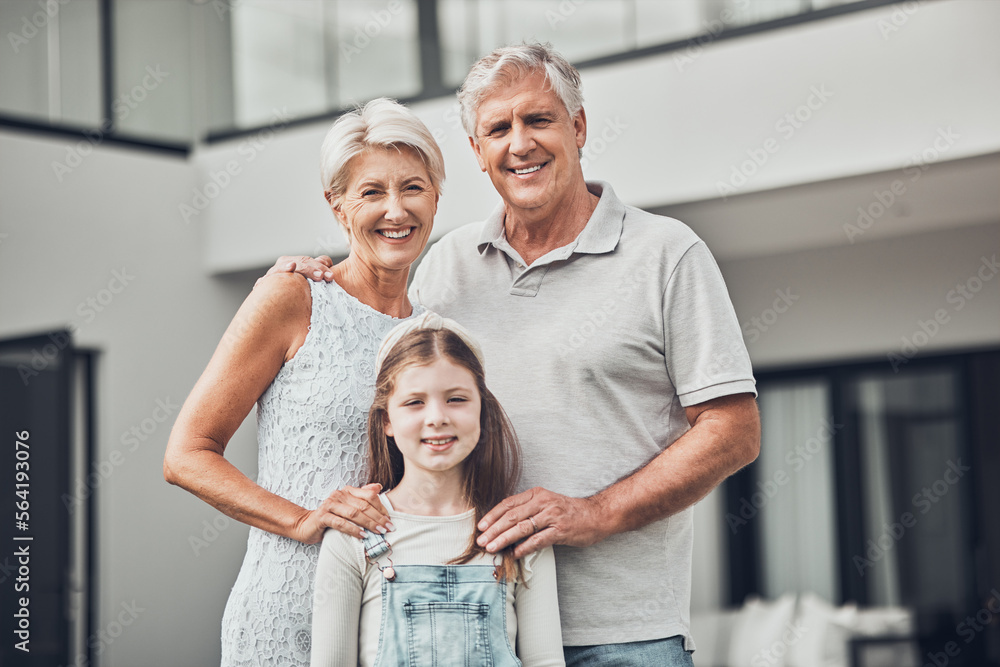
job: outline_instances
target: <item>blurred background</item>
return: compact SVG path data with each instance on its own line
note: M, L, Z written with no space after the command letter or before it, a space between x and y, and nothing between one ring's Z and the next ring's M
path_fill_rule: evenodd
M461 127L454 93L472 61L499 45L534 39L551 42L582 71L589 135L583 158L585 176L608 181L626 203L683 220L704 238L720 263L755 366L763 424L762 456L697 506L693 611L697 665L999 665L1000 656L1000 466L1000 264L1000 2L993 0L531 0L1 0L0 19L0 404L3 497L14 501L17 451L31 452L31 655L3 640L0 665L196 666L218 663L221 613L244 554L247 528L162 480L162 455L175 415L254 280L282 254L346 255L347 243L322 197L318 168L319 143L337 114L376 96L393 96L411 105L443 147L448 175L433 238L487 215L500 199L476 164ZM1 636L14 631L17 523L0 521ZM252 478L257 471L253 414L231 441L226 455Z

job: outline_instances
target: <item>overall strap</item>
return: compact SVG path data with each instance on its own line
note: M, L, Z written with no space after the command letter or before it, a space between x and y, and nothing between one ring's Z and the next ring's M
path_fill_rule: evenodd
M363 540L363 545L366 558L374 563L378 558L390 550L390 546L383 535L365 530L365 536Z

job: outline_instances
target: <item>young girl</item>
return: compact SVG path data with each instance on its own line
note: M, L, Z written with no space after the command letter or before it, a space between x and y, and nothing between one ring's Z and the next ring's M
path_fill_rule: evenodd
M395 529L385 535L368 534L363 541L332 529L325 534L317 570L313 622L312 667L485 665L534 667L564 665L556 591L554 558L550 547L517 562L511 552L492 556L476 545L476 524L495 504L513 492L519 469L519 447L502 408L485 385L482 354L477 343L456 323L429 312L394 328L384 340L377 359L376 397L369 415L370 480L388 491L380 496Z

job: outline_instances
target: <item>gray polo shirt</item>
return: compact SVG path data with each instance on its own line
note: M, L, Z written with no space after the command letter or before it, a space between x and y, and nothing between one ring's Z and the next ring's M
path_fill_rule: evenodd
M704 243L684 223L624 205L606 182L591 182L587 187L601 199L587 225L574 242L545 254L528 267L504 237L502 205L485 222L466 225L446 235L431 248L415 274L410 295L421 304L466 326L480 341L485 353L487 383L508 413L522 443L524 463L520 489L541 486L572 497L588 497L644 465L689 429L683 408L726 395L755 392L755 384L740 328L719 269ZM693 648L689 631L692 537L692 508L634 531L615 535L590 548L555 547L564 645L584 645L629 642L684 635L688 650Z

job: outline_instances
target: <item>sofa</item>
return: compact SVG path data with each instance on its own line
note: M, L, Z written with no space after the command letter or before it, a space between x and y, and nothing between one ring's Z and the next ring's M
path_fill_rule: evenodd
M900 607L861 608L853 604L836 607L814 593L785 594L774 601L749 597L741 608L691 613L691 629L696 645L693 660L696 667L921 667L916 640L914 616L911 611Z

